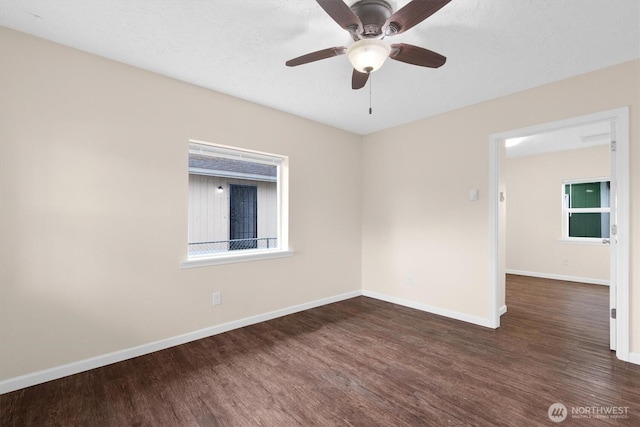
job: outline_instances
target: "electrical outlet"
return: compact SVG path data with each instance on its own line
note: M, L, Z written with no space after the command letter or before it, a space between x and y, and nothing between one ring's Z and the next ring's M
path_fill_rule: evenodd
M214 292L213 295L213 305L220 305L221 303L221 292Z

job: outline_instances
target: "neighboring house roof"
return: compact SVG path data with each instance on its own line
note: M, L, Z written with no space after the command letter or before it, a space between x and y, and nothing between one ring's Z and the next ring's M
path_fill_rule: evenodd
M189 154L189 169L190 173L205 175L239 178L269 181L277 181L277 166L238 160L207 156L195 154Z

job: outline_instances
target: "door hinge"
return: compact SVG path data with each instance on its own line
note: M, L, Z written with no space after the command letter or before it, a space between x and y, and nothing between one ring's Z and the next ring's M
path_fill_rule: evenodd
M616 141L612 141L611 144L611 151L615 152L616 150Z
M612 319L616 319L616 308L611 308L611 317Z
M612 225L611 226L611 234L613 235L617 235L617 226L618 225L614 224Z

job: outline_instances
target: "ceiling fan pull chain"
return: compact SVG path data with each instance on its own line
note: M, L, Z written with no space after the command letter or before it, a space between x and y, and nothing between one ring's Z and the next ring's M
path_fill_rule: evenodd
M371 116L372 112L372 80L371 73L369 73L369 86L370 90L369 97L370 104L369 109L369 113Z

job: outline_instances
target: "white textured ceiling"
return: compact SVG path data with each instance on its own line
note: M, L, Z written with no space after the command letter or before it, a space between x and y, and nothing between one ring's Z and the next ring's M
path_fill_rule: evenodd
M0 0L0 25L274 108L359 134L365 134L630 60L640 58L640 0L454 0L425 21L401 35L388 39L394 43L411 43L446 55L447 63L439 69L429 69L389 60L372 75L373 114L369 116L369 86L356 92L350 88L351 68L346 57L342 56L291 68L284 66L286 60L313 51L335 46L348 46L352 39L312 0ZM392 2L396 9L406 4L407 0Z
M511 139L506 141L506 157L510 158L526 156L569 150L585 148L601 145L608 145L611 141L611 125L610 121L603 121L584 125Z

